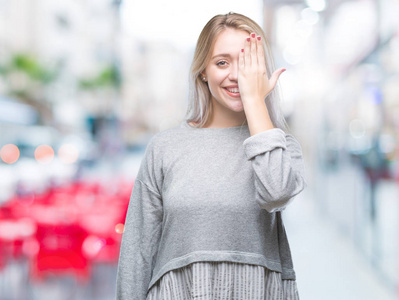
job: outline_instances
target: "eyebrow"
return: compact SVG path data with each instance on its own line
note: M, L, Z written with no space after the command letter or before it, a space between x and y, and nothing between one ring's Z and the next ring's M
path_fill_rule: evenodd
M230 59L231 55L229 54L218 54L216 55L211 58L212 60L218 57L229 57Z

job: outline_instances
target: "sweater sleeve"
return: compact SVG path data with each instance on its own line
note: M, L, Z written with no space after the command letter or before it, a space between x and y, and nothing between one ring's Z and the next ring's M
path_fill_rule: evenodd
M260 207L272 213L272 212L284 210L286 206L290 203L293 197L301 192L307 185L305 178L305 171L301 147L297 140L290 134L286 134L281 128L274 128L272 129L258 133L248 138L243 142L244 150L248 160L251 161L254 172L254 183L256 191L256 200Z
M121 244L116 283L116 300L145 300L156 258L162 229L163 205L162 207L161 188L162 175L159 158L156 154L152 140L151 140L146 149L145 154L136 177L131 195L126 217L124 230Z

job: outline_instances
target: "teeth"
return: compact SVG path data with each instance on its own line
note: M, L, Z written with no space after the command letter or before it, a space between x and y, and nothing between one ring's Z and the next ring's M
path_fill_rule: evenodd
M230 92L235 93L239 93L239 89L237 88L225 88Z

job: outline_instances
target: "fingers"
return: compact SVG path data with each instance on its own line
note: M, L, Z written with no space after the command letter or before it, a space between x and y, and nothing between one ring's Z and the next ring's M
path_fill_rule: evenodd
M263 40L261 36L256 36L256 33L251 33L246 39L244 46L243 52L244 53L240 52L241 62L240 67L253 67L257 69L261 74L266 74L266 64L264 50Z
M275 87L280 76L286 69L285 68L281 68L277 70L276 70L272 75L270 79L271 85L273 89Z
M257 66L264 72L266 71L266 67L265 63L263 46L263 42L261 37L256 35L255 33L251 33L249 37L247 38L246 39L244 48L243 61L244 65L249 67L250 66Z
M245 68L244 67L245 60L244 53L244 48L242 48L239 54L239 69Z
M260 36L259 35L256 39L257 47L257 55L258 65L261 71L265 73L266 71L266 67L264 53L263 46L263 42Z
M245 59L244 64L248 66L251 64L251 40L249 36L246 40L244 50L244 57Z
M251 33L250 44L250 48L251 54L250 52L251 60L251 65L256 65L258 63L257 54L257 50L256 35L255 33Z

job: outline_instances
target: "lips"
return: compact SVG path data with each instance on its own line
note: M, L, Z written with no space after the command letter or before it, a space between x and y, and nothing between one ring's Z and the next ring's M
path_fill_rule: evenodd
M239 89L238 86L228 86L223 88L229 96L234 97L240 97Z

